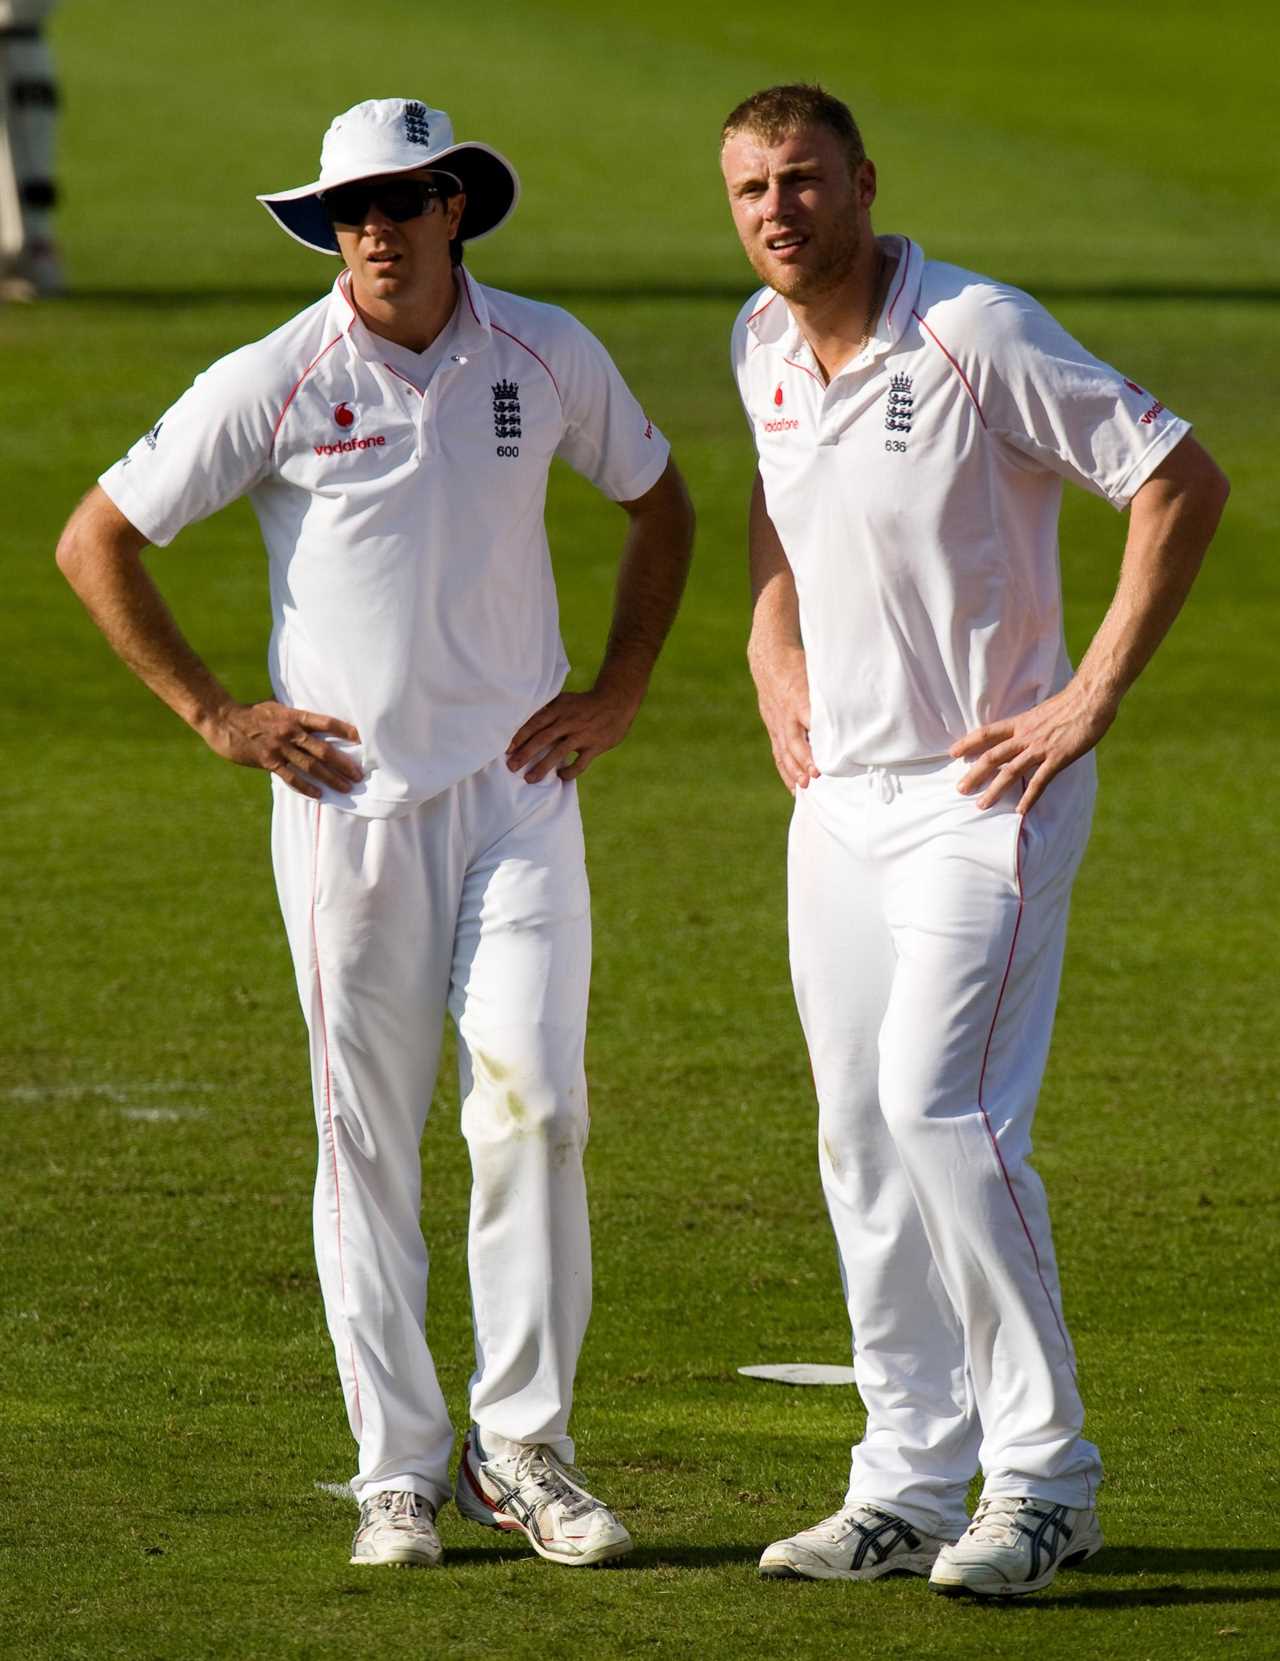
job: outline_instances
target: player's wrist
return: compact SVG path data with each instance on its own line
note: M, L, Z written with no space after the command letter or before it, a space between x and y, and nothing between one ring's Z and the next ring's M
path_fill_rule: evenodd
M189 710L180 712L195 732L213 747L217 748L217 740L225 735L234 726L235 716L244 707L227 693L220 690L219 694L205 695L194 699Z
M598 672L593 688L595 693L628 708L632 715L638 710L647 692L656 656L644 650L624 650L610 653Z

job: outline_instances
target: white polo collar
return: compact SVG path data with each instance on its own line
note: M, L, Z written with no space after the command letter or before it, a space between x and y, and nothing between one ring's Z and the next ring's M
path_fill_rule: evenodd
M469 357L490 348L493 335L487 303L482 287L471 280L463 267L458 267L459 304L453 316L457 349ZM359 356L374 363L382 359L378 338L362 321L350 295L350 272L344 269L335 282L331 295L331 306L335 327L346 336L351 348Z
M840 375L862 369L893 348L905 332L918 299L925 257L919 246L906 237L889 234L876 239L886 254L898 260L871 337L864 351L842 368ZM781 296L775 294L761 304L746 323L759 344L778 346L786 360L817 375L819 367L794 315Z

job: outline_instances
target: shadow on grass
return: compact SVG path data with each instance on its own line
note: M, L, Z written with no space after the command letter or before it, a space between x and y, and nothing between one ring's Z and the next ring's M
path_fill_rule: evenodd
M225 303L277 303L301 308L324 296L327 286L319 277L314 287L304 289L290 285L239 285L186 289L75 288L64 297L67 303L109 307L142 307L167 310ZM1100 300L1267 304L1280 303L1280 286L1211 283L1107 282L1092 285L1045 282L1020 283L1043 301ZM520 279L521 291L552 302L699 300L741 303L753 289L750 278L741 281L676 284L658 279L651 282L576 284Z
M971 1606L1024 1610L1045 1609L1108 1609L1240 1604L1280 1600L1280 1585L1191 1584L1200 1576L1253 1575L1280 1572L1280 1549L1263 1549L1110 1547L1082 1567L1065 1572L1050 1591L1024 1598L965 1600ZM754 1571L759 1551L758 1542L640 1547L621 1560L600 1566L611 1577L735 1567ZM489 1546L447 1547L446 1561L449 1568L500 1563L540 1567L538 1558L523 1545L502 1543ZM1109 1586L1097 1584L1113 1578L1130 1580L1156 1576L1177 1576L1160 1584Z
M1185 1574L1208 1573L1280 1573L1280 1548L1152 1547L1133 1546L1113 1547L1107 1546L1095 1557L1070 1573L1086 1577L1133 1576L1145 1573Z
M611 1576L676 1569L692 1570L737 1565L754 1568L760 1553L758 1542L747 1544L721 1544L697 1546L655 1547L639 1547L624 1558L598 1566ZM512 1564L523 1561L540 1566L538 1557L524 1545L454 1547L446 1542L445 1563L449 1567L498 1562Z
M1242 1604L1280 1600L1280 1585L1187 1584L1200 1576L1276 1574L1280 1569L1280 1549L1118 1547L1108 1548L1087 1563L1060 1576L1051 1591L1024 1598L982 1600L985 1605L1009 1609L1108 1610ZM1163 1583L1109 1587L1090 1583L1123 1577L1128 1580L1172 1575L1180 1577Z
M1039 1608L1067 1610L1117 1610L1127 1608L1167 1608L1195 1605L1229 1605L1280 1600L1280 1587L1232 1586L1197 1587L1175 1582L1162 1586L1041 1593L1025 1599L1011 1598L1003 1600L1001 1607Z

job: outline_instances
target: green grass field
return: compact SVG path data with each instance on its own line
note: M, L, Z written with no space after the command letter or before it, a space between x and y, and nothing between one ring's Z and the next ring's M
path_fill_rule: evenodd
M65 87L63 232L76 292L63 302L0 311L6 732L0 1327L0 1651L28 1661L358 1656L985 1657L1134 1661L1280 1656L1277 1332L1277 767L1280 488L1275 462L1280 220L1274 150L1275 15L1269 6L917 6L904 15L813 0L801 16L762 6L649 4L614 16L581 0L490 6L479 21L397 0L156 7L64 5L53 30ZM677 450L700 508L700 543L688 600L637 730L583 782L598 938L590 1051L596 1310L580 1373L576 1427L585 1468L640 1541L624 1568L568 1575L444 1511L445 1568L416 1575L348 1569L352 1507L319 1486L347 1480L352 1459L310 1256L311 1121L303 1029L267 867L265 781L219 763L110 658L51 564L57 530L77 497L215 356L270 329L324 289L335 268L280 236L252 195L312 179L321 130L349 102L398 90L427 98L516 159L526 192L512 225L470 256L479 277L567 304L601 335ZM1234 479L1229 514L1189 609L1103 746L1100 816L1084 871L1037 1140L1094 1436L1107 1458L1103 1555L1016 1608L957 1605L910 1581L857 1586L760 1583L753 1565L763 1543L835 1508L861 1416L852 1390L791 1391L739 1379L742 1362L847 1359L848 1337L818 1184L809 1075L787 985L781 861L789 801L774 777L745 671L744 518L751 454L727 368L727 327L751 283L720 198L714 142L723 112L755 86L816 75L854 103L882 172L878 227L1033 289L1089 344L1188 416ZM266 581L252 517L243 503L183 536L152 565L195 644L246 699L265 694ZM448 1064L425 1143L433 1350L460 1426L471 1353L463 1247L468 1173ZM587 678L603 639L621 516L566 471L554 479L551 520L570 656ZM1064 576L1073 649L1082 650L1113 586L1124 522L1076 492L1063 515Z

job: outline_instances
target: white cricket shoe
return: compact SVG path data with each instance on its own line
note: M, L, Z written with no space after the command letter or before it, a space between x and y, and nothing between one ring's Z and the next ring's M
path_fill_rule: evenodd
M587 1566L622 1556L634 1546L630 1534L608 1507L586 1490L581 1473L557 1458L546 1445L529 1445L514 1455L487 1460L473 1430L463 1446L455 1489L455 1502L462 1515L485 1526L523 1533L540 1557L570 1566Z
M875 1505L856 1501L812 1527L767 1547L760 1560L759 1573L764 1578L801 1578L831 1580L871 1580L896 1573L927 1575L945 1542L916 1529L902 1519Z
M1059 1568L1076 1566L1097 1552L1104 1542L1094 1510L1076 1510L1037 1498L995 1497L981 1500L967 1531L956 1544L942 1547L930 1577L930 1588L945 1595L1014 1596L1041 1590L1052 1582Z
M357 1565L435 1566L442 1560L442 1547L434 1525L434 1510L428 1501L411 1491L385 1490L361 1504L359 1524L353 1540L350 1564Z

